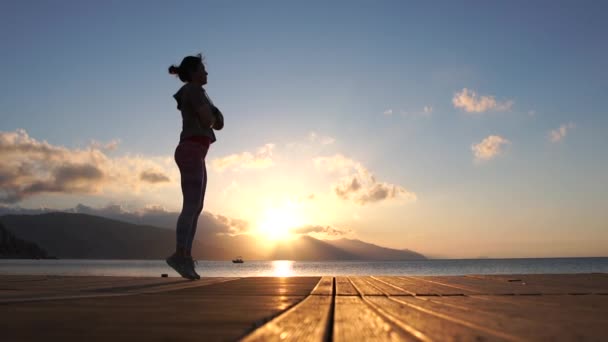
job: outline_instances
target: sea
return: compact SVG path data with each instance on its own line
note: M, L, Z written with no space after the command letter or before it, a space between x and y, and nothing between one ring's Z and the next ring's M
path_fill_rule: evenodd
M196 268L202 277L266 277L315 276L330 275L334 276L363 275L454 275L481 274L552 274L575 273L608 273L608 257L599 257L595 258L531 258L509 259L435 259L415 261L299 261L284 260L264 261L246 261L240 265L227 261L197 261ZM177 273L167 266L164 260L98 260L68 259L34 260L0 259L0 275L59 275L82 276L119 276L158 277L166 274L170 277L178 277Z

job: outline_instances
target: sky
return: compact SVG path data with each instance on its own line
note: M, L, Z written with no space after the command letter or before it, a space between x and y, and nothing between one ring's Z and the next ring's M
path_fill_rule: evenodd
M305 232L321 238L355 238L391 248L408 248L435 258L608 256L608 112L608 40L607 3L600 1L436 1L310 1L304 2L254 1L60 1L5 1L0 9L0 205L6 207L68 209L81 205L140 213L181 210L180 177L173 156L181 128L181 117L172 96L183 84L166 70L186 56L202 52L209 75L206 90L225 116L225 126L207 155L208 183L204 211L247 223L241 232L283 239Z

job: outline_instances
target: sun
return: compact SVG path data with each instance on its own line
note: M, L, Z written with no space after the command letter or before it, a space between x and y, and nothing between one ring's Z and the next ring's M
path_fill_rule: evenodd
M289 206L285 206L280 208L270 208L264 212L258 221L257 226L258 234L262 237L272 241L285 240L292 238L293 234L289 231L301 225L302 222L298 212L293 208Z

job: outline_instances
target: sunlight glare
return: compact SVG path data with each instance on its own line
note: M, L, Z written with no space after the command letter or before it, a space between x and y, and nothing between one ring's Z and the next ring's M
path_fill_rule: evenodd
M275 260L273 261L272 262L272 275L276 277L289 277L294 275L293 266L294 261L288 260Z
M294 207L290 206L283 206L285 207L268 209L258 222L257 227L259 235L271 241L284 240L291 238L292 236L290 229L295 228L303 224L299 216Z

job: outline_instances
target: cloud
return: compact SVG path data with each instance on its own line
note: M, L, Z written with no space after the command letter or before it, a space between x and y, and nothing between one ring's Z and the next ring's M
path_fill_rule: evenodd
M335 194L342 200L351 200L358 204L363 205L379 202L391 199L403 199L409 201L416 201L417 197L415 193L411 192L399 185L382 182L377 181L374 175L360 163L356 161L339 154L329 157L318 157L313 160L316 167L332 173L337 173L343 175L332 187Z
M130 157L110 158L101 149L90 146L84 149L70 148L52 145L45 141L39 141L29 136L25 130L19 129L11 132L0 132L0 157L2 161L0 165L0 203L17 203L27 198L44 193L79 194L89 194L113 191L120 193L138 191L142 185L142 181L150 182L148 180L142 180L140 176L143 171L150 169L159 170L166 169L171 161L160 158L152 159L140 157Z
M334 187L335 192L340 198L344 199L348 199L349 195L360 190L361 188L361 183L359 180L358 175L353 175L345 179L339 184Z
M490 135L477 144L472 144L471 148L474 154L476 160L480 161L483 160L488 160L492 159L496 156L502 152L502 147L510 143L507 139L496 135Z
M170 181L169 177L162 172L151 170L144 170L140 175L140 180L145 181L153 184L158 183L168 182Z
M388 109L384 111L383 114L385 115L389 115L389 116L393 114L393 110L392 109Z
M503 102L497 102L493 96L479 96L475 91L464 88L459 92L455 93L452 102L455 108L460 108L469 113L482 113L490 110L495 111L510 111L514 102L510 100Z
M431 117L433 111L433 107L428 105L427 105L422 108L422 109L410 111L402 110L400 112L402 116L415 118L416 117L422 117L427 118Z
M95 140L92 140L90 144L90 148L104 150L109 151L113 151L117 149L119 144L121 143L120 139L114 139L109 142L104 144Z
M109 204L105 207L95 208L80 204L74 208L66 210L68 212L81 213L100 216L132 223L137 224L148 225L171 229L175 229L177 220L180 213L166 210L164 207L158 205L150 204L134 210L129 210L118 204ZM204 211L199 218L198 229L209 234L222 235L235 235L245 233L249 231L249 223L246 221Z
M296 234L308 234L312 233L323 234L333 236L340 236L350 234L351 230L342 229L330 226L312 225L307 225L296 228L292 228L289 232Z
M109 204L105 207L97 208L93 208L80 204L70 211L78 213L84 213L92 215L96 215L128 222L132 223L156 226L164 228L175 229L177 219L180 213L168 211L163 207L158 205L150 204L138 209L133 210L129 210L118 204ZM204 211L199 218L198 229L207 233L219 235L232 235L246 233L249 229L249 223L243 220L232 218L222 215L214 214Z
M311 193L307 195L298 196L293 199L294 202L297 203L303 203L313 201L316 199L316 195L313 193Z
M562 140L567 134L569 130L575 127L576 126L572 123L567 123L569 124L563 124L558 128L550 131L548 135L548 138L551 142L556 143Z
M206 223L199 223L205 229L219 235L237 235L249 232L250 227L248 222L244 220L236 219L221 215L216 215L209 213L202 213L204 214L200 217L206 221Z
M227 169L230 169L234 171L238 171L244 169L262 169L270 167L274 165L272 157L273 150L275 146L274 144L266 144L257 150L255 154L249 152L245 152L238 154L233 154L212 160L212 166L216 171L221 172Z
M309 133L309 141L313 142L313 143L317 142L321 144L322 145L327 145L331 144L335 142L335 140L333 137L325 136L321 136L315 132L313 131Z
M226 196L235 191L239 191L238 190L240 187L239 183L234 180L232 180L230 184L222 190L222 195L225 196Z

